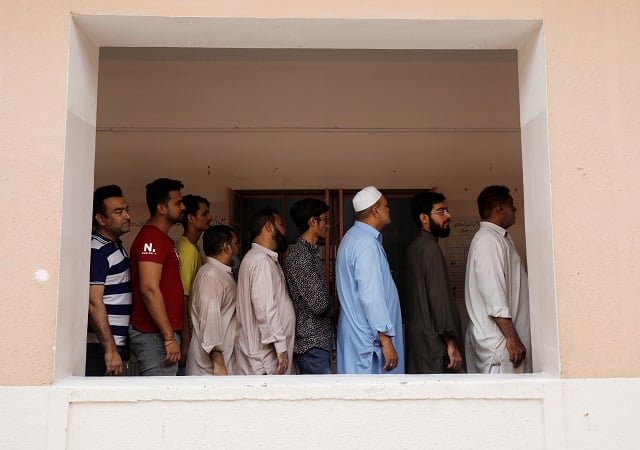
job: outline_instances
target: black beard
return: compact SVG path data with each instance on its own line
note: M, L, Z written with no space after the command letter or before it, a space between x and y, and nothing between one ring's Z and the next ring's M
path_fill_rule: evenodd
M275 242L276 240L276 252L280 253L284 253L287 249L289 244L287 239L286 236L276 229Z
M429 217L430 225L430 230L433 235L438 238L445 238L449 236L450 232L450 228L444 228L439 226L430 218Z

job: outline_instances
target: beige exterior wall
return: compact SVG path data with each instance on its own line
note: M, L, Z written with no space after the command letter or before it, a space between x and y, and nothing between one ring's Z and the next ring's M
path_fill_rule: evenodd
M544 259L544 251L530 256L529 266L550 268L534 274L536 297L546 296L539 314L554 318L556 294L561 378L565 381L540 382L533 389L524 378L509 386L493 379L494 387L465 391L461 384L449 383L439 392L443 399L455 391L458 399L485 398L502 399L502 405L535 421L516 425L534 444L530 448L593 448L610 443L591 438L616 424L606 418L616 412L626 393L638 392L637 380L584 381L573 379L640 377L640 337L637 324L640 308L632 281L638 271L640 213L633 208L640 194L635 168L640 167L639 87L640 58L637 46L637 31L640 27L640 6L635 2L525 1L266 2L250 1L186 2L70 1L63 2L3 1L0 7L1 133L0 163L3 189L1 230L3 237L1 273L0 385L45 386L80 370L68 353L81 352L82 319L87 313L69 298L84 297L70 274L88 274L88 255L82 258L82 235L90 223L77 221L74 206L87 213L90 193L81 188L91 185L92 169L77 177L74 167L93 167L93 161L82 160L94 137L97 60L95 45L107 32L95 28L88 41L77 39L70 49L71 14L98 14L142 16L379 19L541 19L544 55L522 43L522 56L546 63L547 106L522 111L523 159L526 165L537 148L549 147L550 184L546 183L544 159L535 159L536 170L525 172L525 188L541 182L541 189L526 191L528 254L538 241L552 243L553 260ZM172 423L165 418L183 411L182 403L174 400L195 399L203 390L159 389L147 395L133 385L113 396L110 384L84 392L71 381L44 391L34 388L2 388L0 395L6 401L20 400L20 411L3 425L9 427L28 417L40 434L25 435L33 428L6 428L7 433L25 432L23 442L57 449L70 419L69 446L82 447L77 425L86 430L83 405L66 410L72 402L108 402L100 408L119 408L111 399L127 402L162 400L163 425ZM364 408L382 414L377 408L384 399L394 406L433 395L433 386L420 379L417 386L404 391L401 383L374 389L366 380L351 388L374 406L356 402L346 409L356 416ZM547 214L544 203L535 198L545 185L550 187L552 227L529 226L532 214ZM314 411L303 388L292 394L305 410ZM634 448L633 438L615 434L619 448ZM83 83L83 95L68 96L68 83ZM536 351L552 355L556 350L552 339ZM631 425L632 412L621 412L616 423ZM299 34L313 41L313 29L301 27ZM583 400L594 386L599 394L591 403ZM120 38L125 41L145 34L144 28ZM522 66L520 81L537 76ZM260 394L237 394L237 387L225 387L234 395L260 398ZM408 422L393 421L394 431L401 432ZM275 399L292 400L275 388ZM65 134L68 127L75 128L74 141ZM334 406L325 404L317 411L332 412ZM524 398L534 401L523 404L512 400ZM535 398L544 402L543 416ZM541 430L545 432L545 443L538 440ZM46 435L47 445L35 437ZM256 403L239 402L250 409ZM419 443L417 434L407 443ZM443 411L419 409L426 414ZM452 32L449 23L442 33ZM198 40L199 34L183 38Z
M637 44L632 37L640 24L640 7L635 1L594 3L587 6L581 2L549 2L545 12L545 37L547 46L549 129L553 200L554 236L562 374L567 377L640 377L640 359L620 357L619 350L636 355L640 350L640 330L634 323L640 312L633 281L640 267L637 255L640 248L638 212L624 206L637 204L640 186L635 170L640 166L638 115L640 111L640 92L637 82L640 71L640 59ZM612 221L609 208L626 211Z
M4 364L0 370L1 378L5 384L48 384L52 378L58 288L61 191L65 142L70 14L156 15L254 17L410 18L415 19L461 18L543 19L547 66L552 206L562 375L566 377L637 376L640 372L640 362L619 357L612 348L626 348L632 355L640 350L637 328L623 321L635 319L639 310L629 278L639 268L636 258L638 223L631 210L621 219L608 212L636 200L639 188L630 167L637 167L640 156L634 150L639 132L635 122L640 103L636 81L640 65L633 37L640 15L634 2L601 3L586 5L580 2L448 2L379 2L365 7L356 3L330 2L321 4L290 2L267 6L259 2L217 2L215 6L183 1L178 10L168 2L92 2L66 2L48 3L5 3L3 18L3 154L4 181L8 194L0 201L13 212L3 222L3 235L22 238L19 245L6 245L0 273L21 289L7 289L1 308L4 317L29 317L30 328L37 332L39 344L22 348L2 346L2 359L25 361L21 375ZM23 320L9 321L1 331L5 341L21 333ZM38 205L35 209L15 205ZM582 351L588 341L590 352Z

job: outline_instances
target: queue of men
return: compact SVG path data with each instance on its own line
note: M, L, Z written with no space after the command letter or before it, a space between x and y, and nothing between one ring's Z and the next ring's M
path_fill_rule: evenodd
M439 240L449 236L451 216L444 194L433 191L419 192L411 201L411 214L418 231L407 250L407 284L402 306L382 242L382 232L391 222L391 211L386 197L373 185L360 190L353 198L355 222L342 239L337 252L335 272L339 306L331 300L318 245L329 232L329 205L317 199L306 198L294 204L289 212L301 235L289 249L285 223L276 210L267 207L256 212L247 223L252 247L241 260L237 281L232 268L239 257L240 237L227 225L211 225L210 204L205 198L193 195L182 197L182 182L161 177L146 186L146 198L150 216L132 243L130 259L119 238L131 228L128 205L118 185L100 187L94 192L86 376L122 375L129 351L135 356L140 376L176 376L182 367L186 375L332 374L332 355L336 356L335 372L343 374L458 373L519 373L532 371L527 276L507 229L515 223L516 207L506 186L489 186L477 197L481 224L470 246L465 283L465 301L470 320L465 339ZM168 232L175 223L181 223L185 232L175 245ZM286 253L285 270L280 266L280 256Z

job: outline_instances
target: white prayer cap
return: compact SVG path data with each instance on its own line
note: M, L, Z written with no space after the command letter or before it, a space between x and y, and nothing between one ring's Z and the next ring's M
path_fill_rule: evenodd
M373 205L381 198L382 194L376 187L372 186L368 186L357 192L352 201L355 212L359 212L364 210L368 208Z

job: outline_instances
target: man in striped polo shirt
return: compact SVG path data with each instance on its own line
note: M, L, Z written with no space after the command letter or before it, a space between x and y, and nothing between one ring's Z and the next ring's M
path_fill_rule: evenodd
M129 265L129 258L119 238L130 230L129 206L124 199L120 188L114 184L96 189L93 200L93 228L91 244L90 282L89 297L89 317L87 341L86 376L120 375L123 371L123 360L129 359L127 342L129 321L132 307L132 292Z

